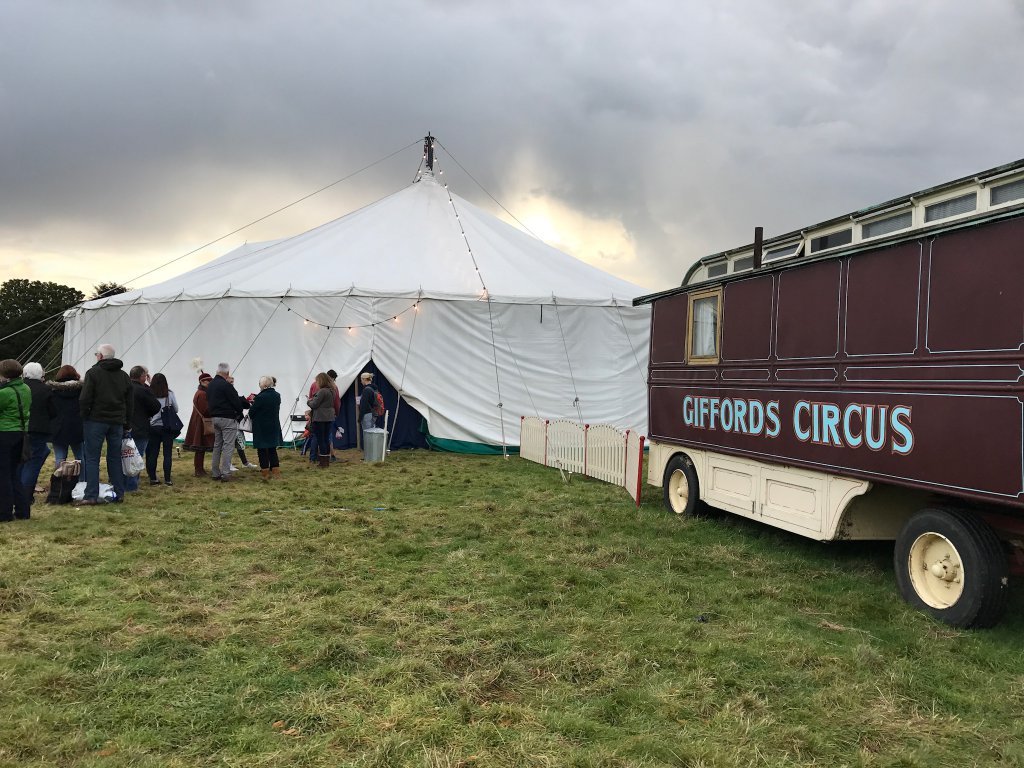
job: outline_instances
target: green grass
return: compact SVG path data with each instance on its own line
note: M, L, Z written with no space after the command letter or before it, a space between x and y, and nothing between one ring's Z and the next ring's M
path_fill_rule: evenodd
M737 519L683 520L664 513L657 488L647 488L639 511L622 490L575 476L565 485L557 473L521 460L405 451L379 466L352 462L322 471L286 452L283 481L267 484L250 471L228 486L190 477L191 456L181 457L174 488L145 487L124 505L86 508L35 506L33 521L0 525L0 766L29 766L792 766L1024 765L1024 612L1018 591L1005 624L984 633L948 629L898 602L887 545L822 545Z

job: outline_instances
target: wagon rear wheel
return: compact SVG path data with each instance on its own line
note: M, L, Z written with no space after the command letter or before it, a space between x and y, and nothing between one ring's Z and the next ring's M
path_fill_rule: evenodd
M1007 600L1008 566L1005 552L996 534L980 517L965 511L942 509L923 509L910 518L897 538L894 554L894 564L897 582L902 596L910 604L955 627L990 627L997 623L1005 612Z
M671 459L666 467L663 479L664 502L667 508L675 514L686 516L696 516L700 503L700 495L698 478L692 462L686 454L678 454Z

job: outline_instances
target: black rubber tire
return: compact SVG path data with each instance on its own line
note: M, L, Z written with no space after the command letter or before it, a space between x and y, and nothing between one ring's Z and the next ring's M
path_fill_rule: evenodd
M666 508L672 513L686 517L696 516L701 508L699 483L695 469L691 460L686 454L676 454L667 465L663 477L663 497ZM678 497L673 498L673 492L670 487L673 481L673 475L678 472L682 474L676 479L687 482L687 501L684 507L679 508Z
M899 534L894 548L894 568L899 591L905 601L948 625L961 628L982 628L991 627L998 623L1006 611L1008 594L1008 564L1005 550L992 528L977 515L964 510L927 508L918 512L908 520ZM956 549L962 564L962 591L957 601L946 607L931 606L917 591L912 581L910 569L911 549L920 536L931 533L943 537Z

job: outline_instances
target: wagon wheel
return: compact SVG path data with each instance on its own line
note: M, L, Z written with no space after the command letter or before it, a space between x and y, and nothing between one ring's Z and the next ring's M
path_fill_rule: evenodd
M1007 602L1008 564L1005 552L995 532L979 516L966 511L946 509L924 509L915 514L905 525L897 538L894 554L894 563L897 582L902 596L908 603L955 627L991 627L999 621L1005 611Z
M699 484L696 471L691 460L684 454L678 454L671 459L666 467L663 480L664 501L667 508L677 515L690 516L695 516L701 507Z

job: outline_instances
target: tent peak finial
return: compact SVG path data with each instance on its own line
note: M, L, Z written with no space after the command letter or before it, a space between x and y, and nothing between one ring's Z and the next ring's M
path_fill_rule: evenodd
M434 157L433 150L434 137L428 132L427 136L424 139L424 158L427 171L432 172L433 170Z

